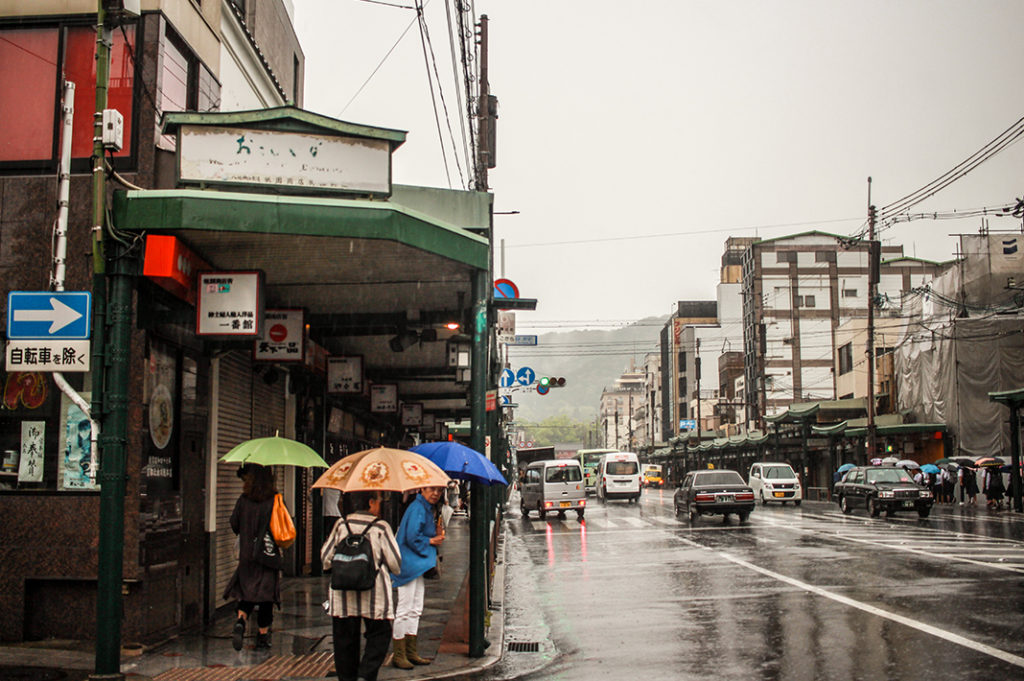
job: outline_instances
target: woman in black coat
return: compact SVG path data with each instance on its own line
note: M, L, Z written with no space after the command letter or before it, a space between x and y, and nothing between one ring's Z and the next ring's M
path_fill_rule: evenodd
M270 629L273 619L273 605L280 605L280 565L269 566L264 562L257 562L257 553L261 547L257 538L262 538L269 527L275 492L273 469L257 465L246 465L243 475L244 486L230 519L231 528L239 537L239 550L238 565L224 593L224 598L237 600L237 619L233 629L232 643L235 650L241 650L249 617L256 608L258 631L256 649L270 649ZM276 554L280 557L280 549L275 548Z

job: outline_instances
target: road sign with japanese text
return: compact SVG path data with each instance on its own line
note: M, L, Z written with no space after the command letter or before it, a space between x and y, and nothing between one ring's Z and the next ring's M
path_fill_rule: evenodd
M6 354L6 371L11 372L37 371L42 372L88 372L90 368L90 340L12 340L7 343Z

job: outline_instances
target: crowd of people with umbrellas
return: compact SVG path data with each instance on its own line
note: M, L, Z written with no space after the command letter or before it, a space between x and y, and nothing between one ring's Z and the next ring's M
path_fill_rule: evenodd
M325 571L344 565L336 561L363 561L367 566L366 584L337 586L333 578L325 606L332 622L335 667L339 680L375 679L390 647L394 650L392 665L406 670L432 662L418 654L417 629L424 602L425 579L440 568L438 550L444 541L446 525L454 513L451 504L459 501L445 494L458 479L479 485L508 484L498 468L481 453L454 441L427 443L405 450L380 447L351 454L329 466L314 450L296 441L275 436L247 441L230 450L220 461L239 463L244 486L230 524L239 538L238 566L223 597L237 602L237 617L232 632L232 645L241 651L252 613L257 612L257 649L269 649L274 607L280 607L281 560L274 562L265 558L275 551L271 519L281 495L275 493L272 466L287 465L327 469L311 487L341 491L351 510L330 528L320 554ZM399 499L404 505L401 523L394 531L386 521L386 507Z
M1010 473L1012 467L1001 457L987 456L976 459L965 457L949 457L940 459L932 463L920 464L912 460L893 457L873 458L869 463L876 466L892 466L902 468L912 475L914 481L931 489L937 503L957 504L956 491L959 490L959 505L976 505L978 493L984 493L988 509L1001 510L1007 494L1007 486L1004 476ZM835 475L835 481L841 480L849 470L856 466L847 462L838 468Z

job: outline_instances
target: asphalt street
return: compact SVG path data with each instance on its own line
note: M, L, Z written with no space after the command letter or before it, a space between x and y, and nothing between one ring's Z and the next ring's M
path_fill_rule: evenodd
M673 514L671 489L647 491L639 504L590 502L585 519L519 517L517 497L509 505L506 540L506 651L503 661L478 679L746 679L1024 679L1024 518L1019 514L940 504L925 521L910 513L872 519L862 510L844 516L834 504L805 502L802 506L758 506L747 522L707 515L694 523Z

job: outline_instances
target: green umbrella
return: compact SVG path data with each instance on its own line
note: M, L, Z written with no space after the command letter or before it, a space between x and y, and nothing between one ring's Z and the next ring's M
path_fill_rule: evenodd
M234 447L219 460L223 462L250 463L267 466L280 465L287 465L328 468L327 462L311 448L301 442L276 436L271 437L259 438L244 442Z

